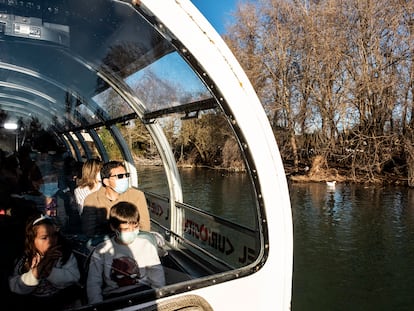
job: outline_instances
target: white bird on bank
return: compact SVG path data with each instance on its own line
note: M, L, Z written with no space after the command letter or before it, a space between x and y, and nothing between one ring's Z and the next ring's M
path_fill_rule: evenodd
M326 182L327 186L332 188L335 187L336 181L336 180L332 181L328 181Z

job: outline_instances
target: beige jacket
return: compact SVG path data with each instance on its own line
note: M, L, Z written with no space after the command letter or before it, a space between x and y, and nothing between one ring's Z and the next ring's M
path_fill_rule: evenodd
M124 193L120 194L117 200L112 201L107 198L105 194L105 187L101 187L100 189L90 194L85 198L83 210L81 216L83 233L89 237L105 234L111 232L108 224L109 210L115 204L121 201L127 201L135 204L138 208L140 216L139 229L143 231L150 231L150 217L147 202L143 192L134 188L130 188Z

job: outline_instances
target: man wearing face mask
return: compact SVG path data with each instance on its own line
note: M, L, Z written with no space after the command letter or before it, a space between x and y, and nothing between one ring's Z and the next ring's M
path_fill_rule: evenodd
M128 202L120 201L110 209L109 223L111 230L115 232L114 236L98 244L94 250L90 260L87 281L87 291L88 301L90 304L102 302L103 300L138 291L145 290L152 288L159 288L165 285L165 277L163 267L158 256L156 238L150 233L140 231L140 225L141 221L138 209L135 205Z
M150 219L149 212L145 196L143 192L129 186L129 173L127 173L125 165L119 161L110 161L102 165L100 173L101 175L102 187L98 190L88 195L84 201L84 205L81 217L82 221L82 232L89 237L101 236L111 232L108 224L109 212L112 206L119 202L123 201L132 203L138 207L140 218L139 226L141 231L150 231Z

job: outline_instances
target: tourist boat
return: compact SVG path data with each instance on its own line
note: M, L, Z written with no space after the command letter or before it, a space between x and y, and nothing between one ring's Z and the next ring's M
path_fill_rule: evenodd
M278 147L266 114L247 76L222 38L189 0L53 0L0 1L0 69L1 149L8 155L36 141L36 133L47 131L66 155L80 162L97 156L105 162L115 158L124 160L131 175L131 186L143 189L147 198L153 229L165 239L163 259L167 280L166 287L128 294L93 306L86 302L73 308L81 310L275 310L291 310L293 257L293 229L288 186ZM213 210L208 205L210 192L207 184L200 189L193 189L183 174L181 150L176 147L202 136L209 140L218 139L214 152L224 153L225 148L235 148L231 153L243 163L242 170L248 180L250 204L240 204L237 211L246 221L236 220L228 215L229 206L225 187L214 189L214 194L222 197L220 207ZM146 156L162 168L165 191L147 188L141 179L138 159ZM31 150L33 159L39 156L34 144ZM65 226L71 223L65 214ZM82 236L72 232L72 239Z

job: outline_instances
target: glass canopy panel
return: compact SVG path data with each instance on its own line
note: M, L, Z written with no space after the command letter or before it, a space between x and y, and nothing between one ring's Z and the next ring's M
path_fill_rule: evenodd
M16 121L18 120L24 124L29 124L32 120L37 120L41 126L45 129L55 124L58 128L79 126L80 122L71 112L70 101L70 97L65 88L48 80L47 78L38 73L33 72L29 70L24 70L20 67L15 67L2 63L0 66L0 74L2 78L0 84L0 97L1 109L7 112L7 118Z
M123 116L132 114L134 111L122 97L116 92L111 88L109 88L92 98L99 108L100 114L104 114L106 119L114 119L123 117Z
M78 113L83 117L85 122L89 124L95 124L100 122L101 120L99 116L99 105L97 104L91 105L90 102L87 106L86 102L81 102L75 108Z
M73 0L71 1L16 1L0 2L0 32L0 41L5 42L0 49L0 63L15 67L10 71L18 71L18 68L26 68L26 72L18 82L22 85L37 89L55 99L59 106L64 108L52 113L58 116L53 122L61 122L57 127L66 129L88 123L98 123L131 111L119 97L111 95L115 92L108 91L108 82L116 84L120 88L131 88L144 106L146 112L174 107L211 97L208 90L186 62L175 50L171 43L160 34L136 11L128 3L116 1ZM86 113L84 120L76 119L66 123L63 119L65 111L72 111L77 109L80 115ZM47 55L47 57L38 57L38 55ZM93 19L86 18L93 14ZM121 106L115 109L114 104ZM49 106L45 103L45 110Z
M173 52L155 61L143 69L129 76L125 81L135 93L145 104L147 111L155 111L179 106L185 104L205 99L210 98L211 94L203 83L188 64L177 52Z

